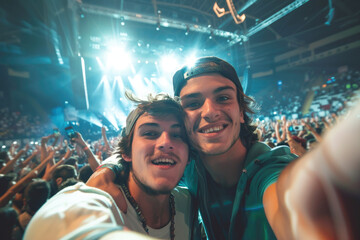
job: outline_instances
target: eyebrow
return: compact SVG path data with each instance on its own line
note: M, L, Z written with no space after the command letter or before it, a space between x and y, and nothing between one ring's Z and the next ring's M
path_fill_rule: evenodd
M199 93L189 93L191 94L187 94L180 98L182 99L180 100L192 98L197 98L201 96L201 94Z
M137 128L140 129L144 127L160 127L160 124L156 123L144 123L142 124ZM175 123L170 126L172 128L180 128L182 127L180 123Z
M225 86L217 88L212 92L215 94L216 94L223 91L227 90L231 90L235 91L235 89L233 87L229 86ZM181 96L181 100L186 99L193 98L197 98L201 96L201 93L197 92L196 93L192 93L185 95L182 97Z
M213 93L217 93L227 90L231 90L235 91L235 89L233 87L229 86L223 86L225 87L220 87L214 90Z

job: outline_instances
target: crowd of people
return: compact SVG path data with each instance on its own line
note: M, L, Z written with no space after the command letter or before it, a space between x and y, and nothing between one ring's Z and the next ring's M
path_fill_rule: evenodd
M344 133L359 130L359 109L344 120L337 114L328 112L327 117L312 116L289 120L289 116L252 121L253 100L244 94L236 72L230 64L216 57L200 58L194 68L181 68L174 76L173 82L175 95L181 98L181 104L167 96L157 96L142 101L130 96L138 105L128 116L125 127L120 136L108 138L106 128L101 128L101 139L85 141L80 131L69 140L57 134L43 135L37 144L22 145L15 141L1 154L0 179L1 183L0 202L1 234L7 239L24 239L55 238L75 239L87 237L91 239L108 234L121 237L124 233L122 226L151 237L170 239L285 239L302 238L355 239L359 235L352 221L360 216L353 211L349 212L343 204L355 202L359 199L359 179L355 176L359 170L358 151L355 146L358 136L351 137L349 145L332 143L343 138ZM37 120L21 117L18 123L37 124ZM12 119L19 119L18 115L3 109L5 115ZM328 200L334 196L334 190L340 203ZM313 174L320 165L325 170ZM349 115L345 107L340 115ZM34 135L42 132L34 127ZM186 188L176 187L179 181ZM10 128L2 126L3 134ZM321 209L321 213L314 214L316 208ZM63 219L62 214L71 217ZM68 221L74 221L70 228ZM144 237L135 234L140 240Z
M338 73L326 73L324 72L307 74L304 81L295 82L293 81L284 81L281 86L271 88L264 91L259 95L255 95L256 100L261 106L261 110L258 115L259 118L267 118L274 119L284 115L290 119L294 114L297 118L306 117L326 117L324 116L335 112L339 114L348 106L351 106L360 97L360 71L356 70L349 70ZM302 109L309 99L310 103L308 109Z

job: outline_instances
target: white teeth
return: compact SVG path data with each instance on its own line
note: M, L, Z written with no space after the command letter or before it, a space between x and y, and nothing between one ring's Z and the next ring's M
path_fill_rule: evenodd
M221 126L217 126L217 127L210 128L202 131L204 133L208 133L217 132L223 129L225 127Z
M161 158L159 159L153 160L152 163L155 164L159 164L157 165L162 164L166 164L171 165L175 164L175 161L171 159L165 158Z

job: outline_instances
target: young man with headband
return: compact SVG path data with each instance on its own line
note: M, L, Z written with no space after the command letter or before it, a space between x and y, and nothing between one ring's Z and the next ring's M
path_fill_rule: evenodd
M114 165L115 170L122 173L122 180L118 188L118 194L122 195L121 201L117 205L107 193L98 189L89 187L80 183L72 187L68 187L56 195L45 204L33 218L25 234L25 239L56 238L73 239L82 238L93 239L97 236L105 235L109 231L115 236L113 230L119 230L115 226L123 226L132 231L138 232L152 237L164 239L189 239L190 206L191 200L187 190L183 188L176 187L188 163L189 151L186 133L184 126L184 113L179 103L164 94L150 97L148 101L140 101L130 96L129 98L137 103L137 108L130 113L126 121L126 126L119 144L118 156L122 156L118 165ZM120 230L119 235L123 234Z

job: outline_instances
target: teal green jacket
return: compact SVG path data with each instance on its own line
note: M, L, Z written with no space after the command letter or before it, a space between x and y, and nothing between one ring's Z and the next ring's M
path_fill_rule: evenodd
M290 153L290 149L286 146L282 146L272 149L263 143L257 141L248 151L246 156L244 168L237 185L236 194L233 205L232 213L229 232L229 240L238 239L276 239L276 238L266 218L262 202L264 192L268 186L275 182L283 169L293 160L298 157ZM185 171L184 176L184 182L193 197L195 206L199 211L199 218L203 225L208 239L212 240L216 240L212 228L209 210L209 197L207 191L206 171L200 159L190 162ZM193 235L196 239L200 230L194 229L197 234Z

